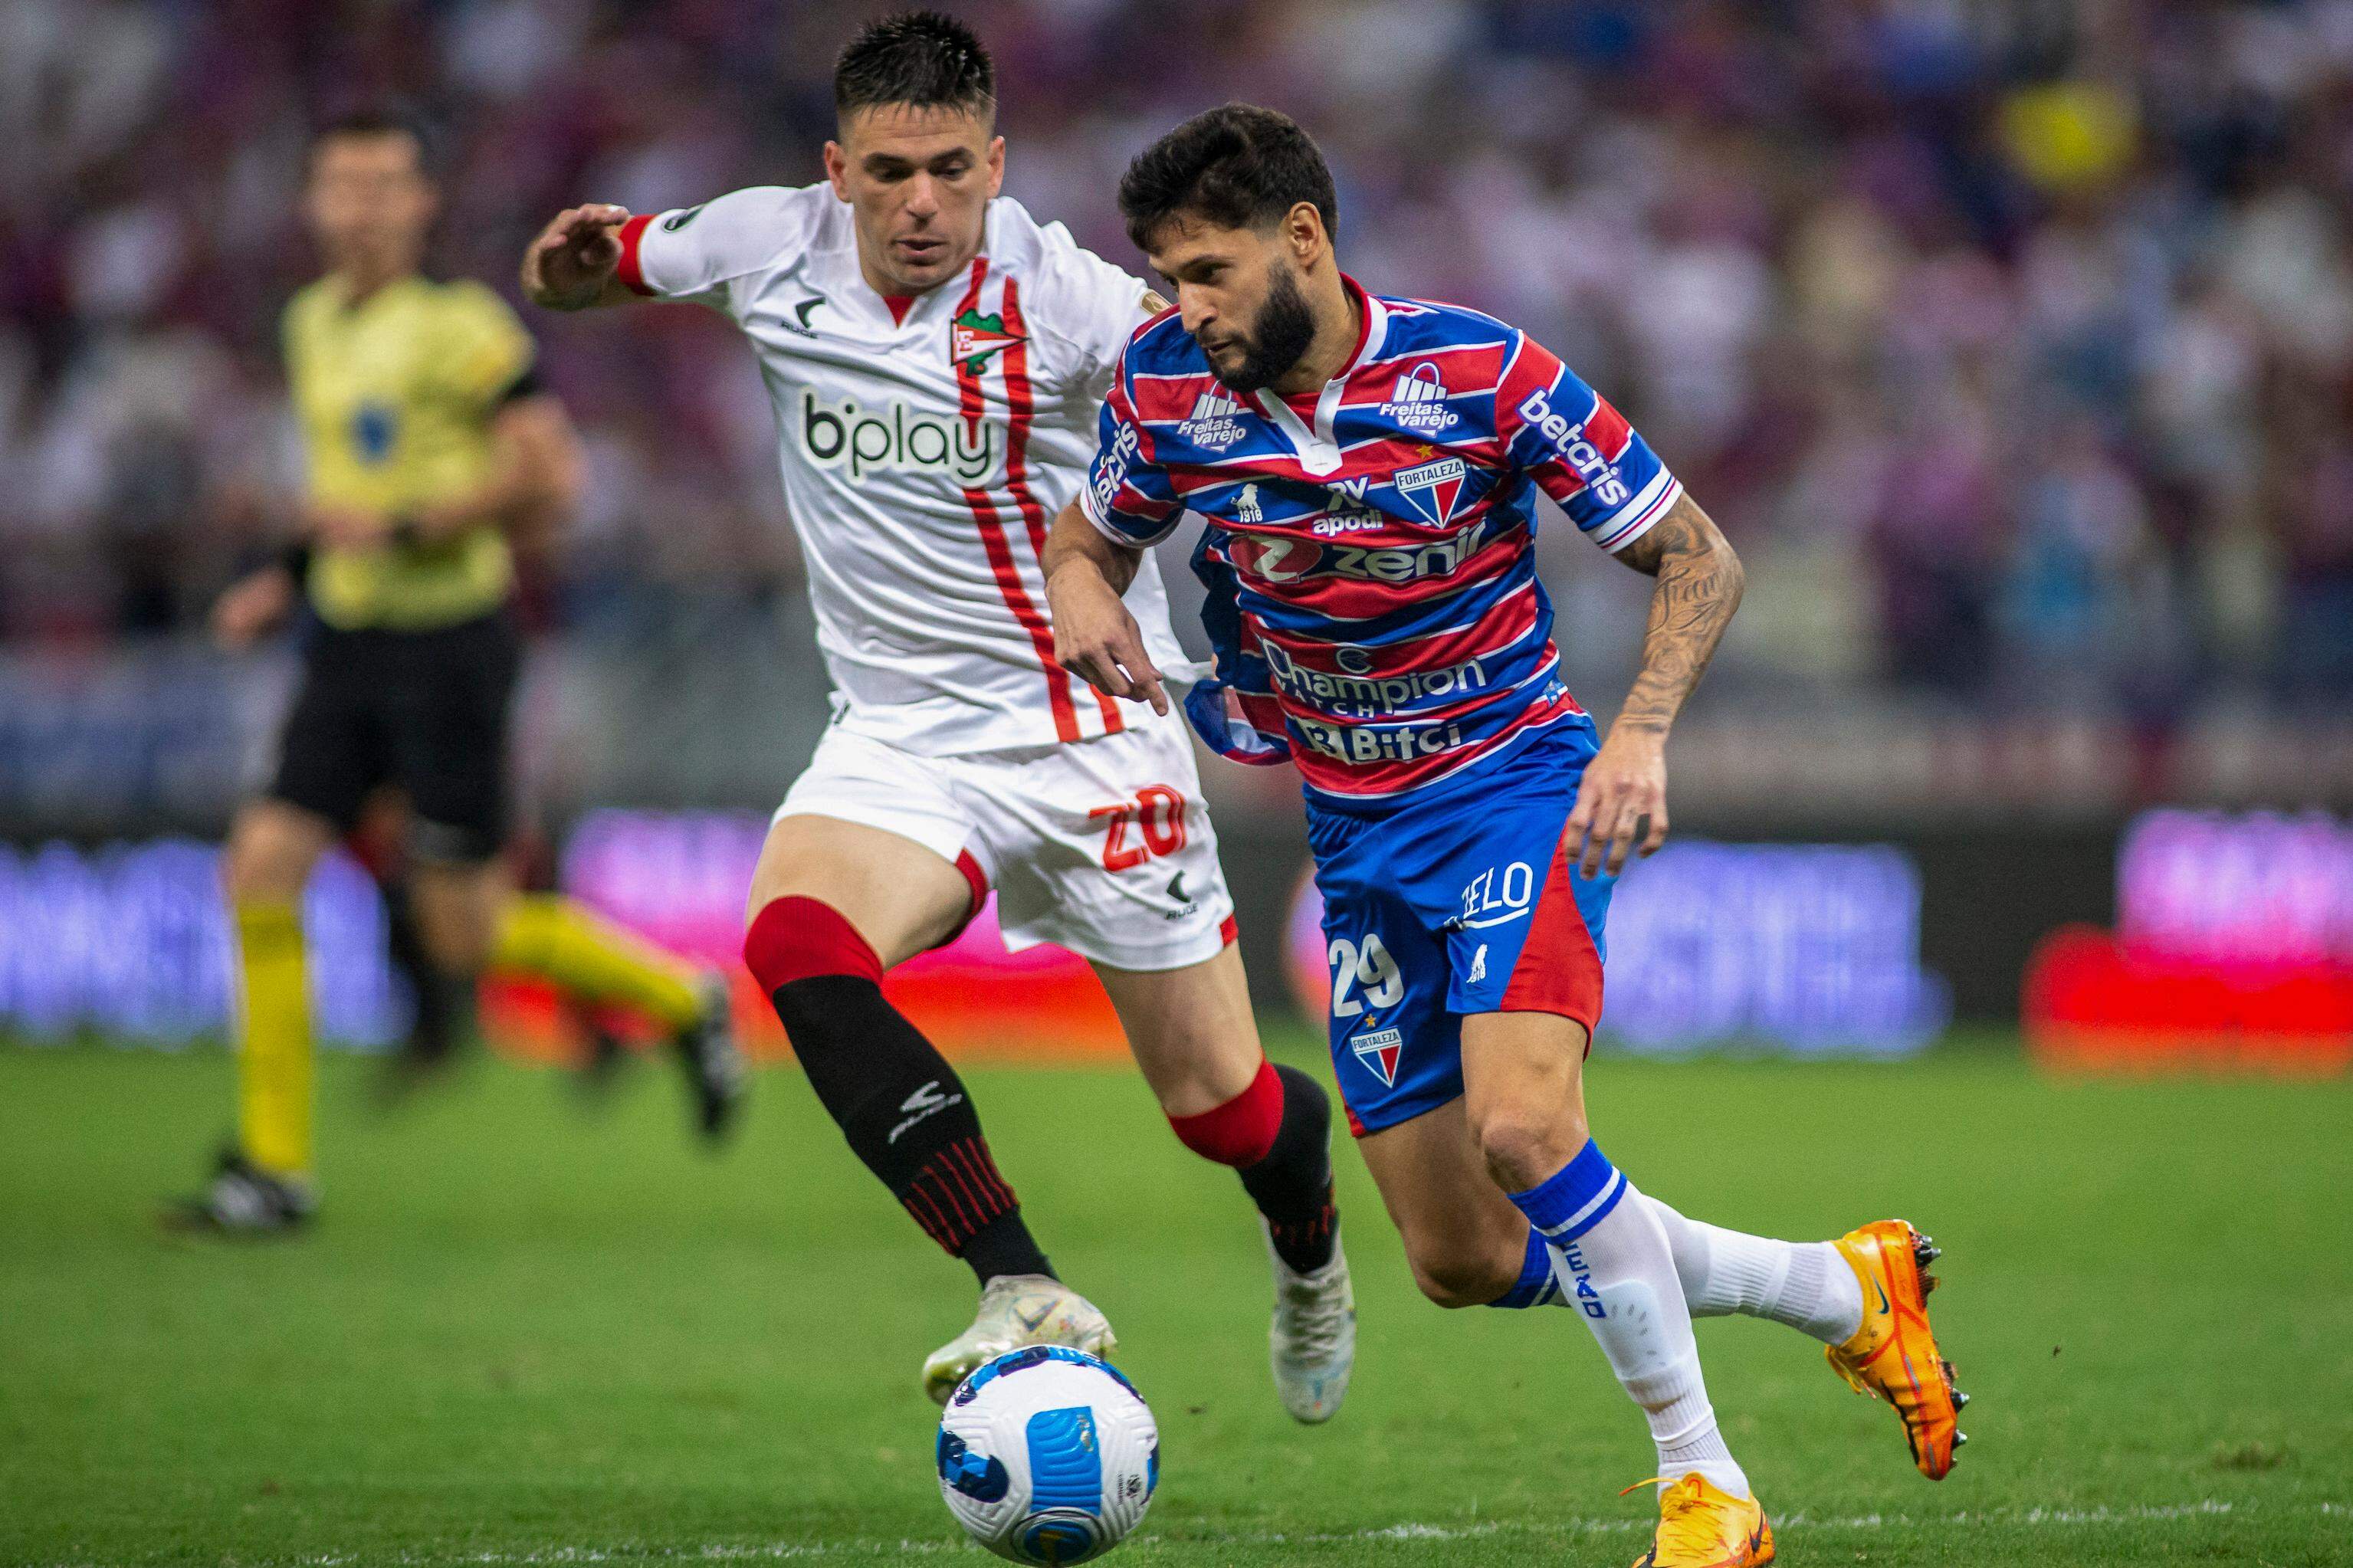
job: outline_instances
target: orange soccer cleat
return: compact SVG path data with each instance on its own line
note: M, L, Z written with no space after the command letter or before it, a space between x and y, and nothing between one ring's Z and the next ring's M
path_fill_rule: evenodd
M1939 1353L1925 1302L1937 1282L1924 1268L1941 1255L1931 1240L1904 1220L1883 1220L1853 1230L1832 1243L1859 1278L1863 1298L1862 1321L1858 1332L1843 1343L1825 1350L1830 1365L1856 1391L1886 1400L1901 1417L1916 1468L1930 1480L1942 1479L1967 1437L1957 1430L1957 1413L1969 1400L1955 1388L1952 1365Z
M1631 1568L1762 1568L1774 1561L1776 1551L1769 1528L1759 1504L1752 1498L1734 1498L1694 1472L1671 1484L1660 1477L1635 1485L1659 1485L1661 1518L1651 1548Z

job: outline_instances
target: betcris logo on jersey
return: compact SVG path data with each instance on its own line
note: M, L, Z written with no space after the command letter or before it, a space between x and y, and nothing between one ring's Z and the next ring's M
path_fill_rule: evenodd
M1108 514L1113 508L1119 492L1124 484L1131 461L1140 448L1140 439L1134 426L1122 422L1119 426L1113 446L1099 455L1092 476L1092 495L1100 511ZM1251 499L1246 490L1245 500Z
M847 468L854 482L878 472L894 471L940 474L971 487L991 478L999 464L995 422L977 421L976 437L962 418L927 415L894 402L886 408L865 409L853 399L828 405L812 391L803 391L799 422L802 446L812 462L824 468Z
M1572 424L1555 410L1545 389L1531 391L1515 410L1523 420L1541 432L1545 438L1583 480L1597 501L1606 506L1618 507L1630 499L1630 491L1614 467L1585 436L1583 421Z

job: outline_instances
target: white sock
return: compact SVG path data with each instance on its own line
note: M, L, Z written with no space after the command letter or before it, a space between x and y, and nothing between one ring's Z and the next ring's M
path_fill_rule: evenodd
M1692 1316L1700 1317L1738 1314L1765 1318L1790 1326L1827 1344L1841 1344L1860 1330L1862 1308L1861 1287L1850 1267L1831 1243L1794 1243L1744 1234L1689 1219L1666 1204L1647 1195L1643 1198L1666 1230Z
M1735 1498L1751 1495L1746 1478L1723 1441L1707 1395L1688 1310L1665 1228L1649 1205L1590 1142L1575 1161L1536 1189L1513 1196L1551 1245L1556 1278L1597 1339L1624 1389L1644 1411L1659 1456L1661 1473L1674 1481L1695 1471Z

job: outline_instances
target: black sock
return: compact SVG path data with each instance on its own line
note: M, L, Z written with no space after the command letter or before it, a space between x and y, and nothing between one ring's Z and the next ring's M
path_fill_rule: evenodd
M828 974L792 981L773 993L774 1005L816 1094L844 1133L854 1152L889 1188L929 1237L971 1266L984 1287L1000 1274L1053 1274L1021 1218L1017 1196L998 1173L964 1084L934 1047L884 998L877 984L857 975Z
M448 977L438 968L425 948L406 880L397 879L383 883L387 918L387 952L396 973L408 983L414 1000L413 1023L403 1048L412 1062L419 1066L438 1064L453 1054L471 1019L472 976Z
M1326 1094L1313 1078L1293 1067L1276 1066L1284 1089L1283 1110L1274 1141L1264 1158L1239 1172L1243 1185L1268 1222L1274 1248L1288 1267L1303 1274L1328 1265L1335 1252L1336 1218L1329 1151L1330 1107Z

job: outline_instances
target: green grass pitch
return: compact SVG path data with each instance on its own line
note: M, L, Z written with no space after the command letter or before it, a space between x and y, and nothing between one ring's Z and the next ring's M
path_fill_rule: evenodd
M932 1249L853 1163L796 1073L763 1074L744 1136L717 1158L690 1147L670 1075L643 1067L593 1111L556 1076L480 1060L439 1091L387 1112L372 1101L372 1063L331 1061L322 1081L323 1221L297 1244L226 1247L161 1238L152 1205L189 1180L227 1119L231 1069L222 1054L0 1050L0 1563L474 1564L939 1558L981 1563L938 1501L918 1362L969 1312L970 1277ZM1914 1218L1947 1247L1937 1323L1974 1398L1964 1463L1940 1486L1914 1474L1889 1412L1846 1392L1809 1342L1764 1322L1702 1323L1713 1397L1792 1563L2353 1563L2353 1086L2201 1081L2051 1085L1984 1043L1905 1066L1596 1062L1590 1094L1604 1142L1641 1184L1702 1217L1813 1237L1891 1213ZM1329 1427L1297 1429L1279 1411L1264 1365L1265 1263L1238 1185L1178 1148L1131 1073L993 1070L971 1075L995 1144L1059 1268L1108 1310L1164 1434L1164 1483L1127 1563L1627 1563L1643 1548L1651 1504L1617 1489L1651 1472L1644 1429L1577 1320L1562 1311L1446 1313L1420 1300L1355 1154L1338 1151L1363 1335L1351 1402Z

